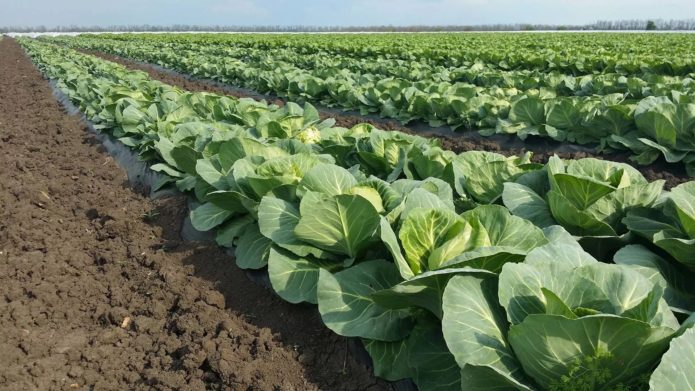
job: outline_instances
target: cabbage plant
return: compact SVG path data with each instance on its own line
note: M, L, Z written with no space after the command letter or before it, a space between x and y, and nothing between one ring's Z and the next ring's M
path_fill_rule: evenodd
M259 234L249 245L254 248L268 244L267 264L271 283L278 294L290 302L317 302L316 287L320 271L337 272L356 263L351 269L360 270L361 264L380 256L384 252L379 245L379 231L383 221L399 219L406 209L424 202L438 202L453 209L451 189L441 180L418 181L403 179L390 184L376 177L367 178L358 171L351 171L332 164L320 163L314 165L293 185L284 183L264 194L257 207L258 227ZM244 248L243 236L237 241L237 250Z
M402 192L403 199L396 209L401 211L391 225L386 217L382 217L380 223L381 239L393 262L383 259L360 262L347 269L339 271L323 269L319 272L317 295L320 313L326 326L340 335L364 338L366 347L373 360L376 374L391 380L412 377L421 390L460 389L461 379L458 366L445 344L441 331L442 295L447 283L452 277L464 275L481 275L493 278L507 262L521 262L529 251L549 242L543 231L526 220L510 215L506 209L498 205L483 205L459 215L454 212L451 191L438 194L436 183L404 180L395 182L392 186Z
M612 139L636 153L632 159L643 165L651 163L661 156L669 163L683 162L687 171L691 176L695 175L695 105L687 95L681 95L674 92L673 100L663 96L656 97L652 96L643 99L637 106L634 113L634 119L638 130L622 136L613 135Z
M501 198L505 182L512 182L525 173L542 168L542 165L531 163L532 153L529 152L520 157L515 156L507 157L497 153L482 151L466 151L455 157L446 167L443 176L455 191L461 200L473 205L495 203Z
M681 327L663 299L663 289L635 270L619 265L601 263L582 250L580 246L565 234L558 234L559 228L554 228L552 243L531 251L522 263L504 264L498 280L482 274L453 276L444 290L442 329L447 345L461 368L463 390L511 389L524 390L602 390L629 389L647 382L646 376L655 366Z
M666 300L676 312L690 313L695 311L695 287L691 284L695 276L695 182L688 182L673 188L656 208L641 208L630 211L623 221L630 230L647 241L648 247L641 245L630 245L620 250L615 256L614 262L631 265L664 287Z
M689 269L695 271L695 182L687 182L676 187L671 190L661 208L637 209L628 213L624 222L631 231L647 239Z
M520 176L514 183L504 183L503 201L513 214L529 220L542 227L558 224L562 226L573 235L581 237L583 245L600 248L596 252L601 253L600 247L606 247L606 243L610 241L627 242L628 229L622 220L630 210L640 207L651 207L656 203L662 192L664 180L649 182L635 169L627 164L600 160L593 158L565 161L553 155L544 169Z
M481 206L459 216L433 194L419 188L410 192L405 198L406 209L401 215L397 235L386 218L380 220L381 239L394 261L378 260L357 263L348 269L335 273L325 270L320 271L318 294L319 310L326 325L340 335L355 336L383 341L397 341L406 337L412 327L412 318L417 309L424 309L437 318L441 318L441 296L447 281L455 275L472 273L494 276L505 263L522 261L529 251L549 242L542 230L527 221L509 214L503 207L494 205ZM383 331L369 326L375 319L383 323ZM436 203L437 207L423 205Z

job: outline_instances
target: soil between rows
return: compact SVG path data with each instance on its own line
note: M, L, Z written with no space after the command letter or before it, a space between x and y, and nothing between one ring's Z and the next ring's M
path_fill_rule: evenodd
M53 96L49 87L14 40L6 37L0 41L0 352L0 390L54 390L77 389L112 390L387 390L387 383L374 378L349 352L346 339L335 335L324 327L312 306L298 306L283 302L272 293L250 281L214 243L182 242L178 233L186 213L184 196L152 200L132 189L125 174L75 115L69 116Z
M661 158L652 164L644 166L636 165L629 160L630 153L601 154L588 152L553 152L554 148L563 144L546 138L532 137L528 139L519 147L508 147L496 140L488 138L461 136L453 137L426 131L416 131L393 120L386 119L376 120L357 115L337 113L319 110L322 119L333 117L336 121L336 125L348 128L360 123L368 123L384 130L396 130L428 137L439 138L443 148L459 153L470 150L481 150L499 153L507 156L520 155L528 151L534 152L533 161L544 163L555 154L565 159L578 159L588 157L611 160L631 164L636 168L650 181L665 180L665 188L668 189L694 179L687 175L682 164L670 164ZM248 97L256 98L257 96L225 88L218 83L208 80L190 77L171 71L163 70L151 65L96 51L80 50L81 52L120 64L131 70L140 70L148 73L151 78L192 92L208 92L242 98ZM281 106L286 100L274 96L271 102Z

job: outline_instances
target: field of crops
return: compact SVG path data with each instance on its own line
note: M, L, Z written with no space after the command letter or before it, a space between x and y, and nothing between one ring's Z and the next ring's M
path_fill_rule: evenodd
M631 35L475 34L423 34L419 35L370 35L345 37L326 35L271 36L239 35L109 35L55 39L61 43L76 47L101 51L159 65L185 73L284 97L295 102L308 102L371 113L405 122L424 121L433 126L449 126L460 131L475 130L483 134L513 134L522 139L532 136L550 138L559 142L597 145L599 151L629 151L638 164L650 164L660 157L670 163L684 164L690 175L695 176L695 111L693 104L695 89L695 42L690 35Z
M337 335L360 338L372 360L375 375L390 381L411 379L419 390L636 390L675 391L695 389L695 209L695 180L667 189L663 180L649 180L631 164L594 158L533 160L531 152L517 157L472 149L458 154L443 148L437 139L360 124L348 129L320 116L321 107L337 107L409 122L417 121L485 135L512 134L524 140L545 137L562 144L586 144L600 153L628 151L634 164L650 164L658 159L695 173L695 39L686 35L395 34L391 35L98 35L18 40L37 67L98 128L134 151L161 176L154 189L173 188L192 197L191 223L199 231L214 232L218 245L234 249L235 264L242 269L267 270L272 289L287 302L317 304L323 323ZM282 106L257 100L186 91L76 49L107 53L287 99Z

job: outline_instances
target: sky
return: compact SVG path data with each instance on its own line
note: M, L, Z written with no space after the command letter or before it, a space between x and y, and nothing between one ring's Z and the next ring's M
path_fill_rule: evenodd
M695 0L445 0L206 0L0 0L0 26L115 25L136 25L140 24L161 25L181 24L198 25L306 25L318 26L417 25L470 25L503 23L586 24L601 20L643 19L684 19L695 18Z

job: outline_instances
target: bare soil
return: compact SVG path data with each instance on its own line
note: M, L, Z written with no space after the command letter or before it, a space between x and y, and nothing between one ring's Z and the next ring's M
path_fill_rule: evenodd
M180 227L187 212L183 196L152 200L132 189L125 174L75 115L70 117L52 95L51 89L15 41L6 37L0 41L0 353L0 390L387 390L388 384L375 378L349 353L347 340L326 330L313 307L290 305L248 279L214 243L180 241Z
M629 160L630 153L601 154L588 152L566 152L556 153L551 150L561 144L545 138L530 138L524 142L522 147L507 147L495 140L476 137L447 136L430 132L418 132L393 120L384 119L377 121L357 115L343 114L333 112L319 111L322 118L335 118L336 125L348 128L360 123L368 123L384 130L396 130L428 137L438 138L443 148L459 153L470 150L480 150L494 152L509 156L522 154L528 151L534 152L533 161L543 163L556 154L564 159L578 159L588 157L611 160L631 164L636 168L650 181L664 179L665 183L665 188L668 189L694 179L687 175L682 165L668 163L661 158L654 163L646 166L636 165ZM237 91L231 91L212 81L188 77L174 72L164 71L156 67L105 53L92 51L81 51L84 53L93 55L122 65L129 69L145 71L152 78L186 90L208 92L241 98L254 96ZM285 102L282 98L276 97L270 102L282 106Z

